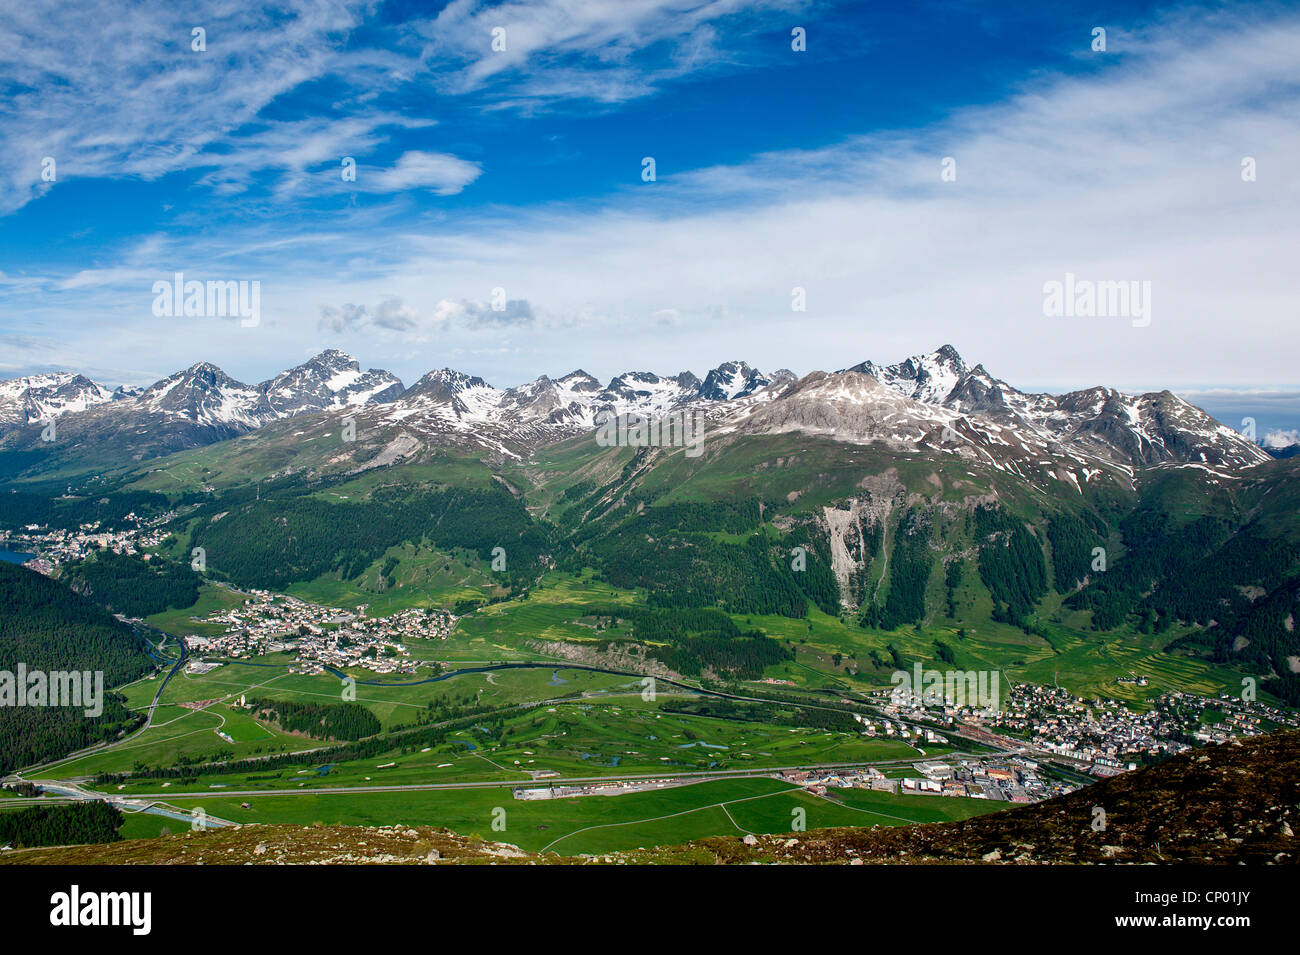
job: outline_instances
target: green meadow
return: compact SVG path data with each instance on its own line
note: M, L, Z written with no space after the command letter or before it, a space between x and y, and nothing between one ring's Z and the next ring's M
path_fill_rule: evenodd
M782 767L915 759L921 752L900 741L813 728L711 718L662 710L662 704L678 698L664 693L652 703L641 699L638 691L613 686L609 692L594 690L584 700L521 708L490 726L496 713L483 717L483 723L452 731L444 743L421 747L394 737L394 747L371 758L276 767L236 774L207 774L191 779L134 778L118 788L123 795L234 790L314 789L353 786L447 784L492 781L532 783L534 774L554 773L566 778L728 771L759 771ZM77 770L104 767L113 772L124 762L111 751L81 759ZM296 750L318 748L326 744L299 739ZM560 670L556 676L582 676L582 671ZM928 756L946 752L944 747L930 747ZM166 740L162 740L154 752L165 753ZM57 768L59 776L68 776L67 765ZM133 749L133 760L145 750Z
M642 699L640 677L583 670L544 655L546 642L594 648L598 642L630 635L628 622L593 616L593 608L645 606L645 593L613 587L587 571L548 574L528 594L483 606L461 618L448 638L406 641L417 672L384 677L357 669L356 699L378 718L390 747L364 760L305 759L291 764L169 779L131 777L113 790L124 796L147 796L238 822L436 825L537 850L589 854L671 843L712 835L788 832L803 811L807 827L891 825L959 819L1001 807L988 801L840 790L819 798L768 775L779 767L840 763L877 764L891 777L908 774L920 751L900 741L800 725L726 719L673 712L676 703L700 700L696 693L660 683L655 700ZM769 666L763 675L791 685L739 684L732 688L758 695L793 694L810 702L857 698L889 684L892 647L909 666L999 670L1011 681L1056 682L1078 694L1119 698L1141 707L1149 697L1173 688L1209 694L1237 685L1236 674L1162 649L1174 636L1100 635L1044 605L1043 636L987 619L987 590L967 585L957 593L957 619L935 615L929 624L879 632L811 607L806 618L733 613L740 629L758 628L793 651L793 659ZM168 684L149 728L118 744L46 767L39 778L82 778L152 767L311 753L341 744L285 731L237 706L240 697L335 704L343 699L338 678L289 673L292 655L279 654L248 661L226 660L205 675L178 672ZM371 570L353 582L320 578L290 588L298 597L333 606L369 605L372 615L481 597L493 584L471 558L409 544L392 549L398 585L385 594ZM551 773L567 779L724 772L747 773L656 790L545 800L516 800L514 789L544 787ZM201 617L243 601L241 593L209 582L194 607L150 617L150 624L174 634L218 632ZM484 709L485 713L426 746L419 726L446 708ZM124 836L145 839L185 824L137 812L128 816ZM130 706L143 710L152 701L161 677L153 676L122 688ZM539 668L462 673L431 682L446 671L503 662L543 663ZM447 789L328 793L325 789L434 785ZM1137 672L1149 676L1148 688L1114 683ZM492 829L493 809L506 809L506 830ZM936 640L950 648L954 662L939 662ZM929 757L952 751L939 745L925 748Z
M538 800L516 800L510 787L465 790L388 793L261 795L244 799L221 796L169 798L169 803L188 811L201 807L208 814L242 823L265 822L309 824L442 826L458 833L514 844L524 849L568 854L599 853L680 842L709 836L791 832L801 811L807 829L843 826L896 825L964 818L1000 808L1000 804L974 799L943 797L892 797L847 790L841 799L816 797L799 788L773 778L745 778L701 782L652 791ZM504 829L493 829L493 821L500 818L504 809Z

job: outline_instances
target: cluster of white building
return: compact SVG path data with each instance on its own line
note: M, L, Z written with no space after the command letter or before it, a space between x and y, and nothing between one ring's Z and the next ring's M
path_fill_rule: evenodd
M1136 767L1131 758L1142 753L1177 753L1189 749L1194 743L1225 742L1232 737L1256 735L1265 731L1264 722L1295 727L1300 725L1300 714L1225 694L1217 699L1176 691L1155 697L1152 708L1141 712L1116 699L1084 700L1059 687L1016 684L1001 712L996 714L976 713L972 720L990 729L1007 731L1044 751L1089 764L1098 775L1109 775ZM1213 722L1204 719L1206 709L1218 710L1220 716Z
M175 517L174 511L146 521L131 512L123 518L133 526L113 531L102 530L100 521L82 524L75 530L48 527L38 524L27 525L19 532L0 531L0 547L21 552L31 552L38 556L27 564L47 575L60 565L85 559L93 549L110 550L119 554L131 555L160 545L169 533L160 526ZM146 561L153 556L147 552L141 555Z
M928 727L911 725L900 719L893 719L857 714L853 716L863 727L863 734L871 737L894 738L913 743L944 744L948 742L947 738ZM886 706L883 710L888 714L900 714L898 707ZM924 716L924 711L918 711L919 715Z
M541 787L521 787L513 790L513 798L520 800L529 801L599 795L618 795L630 792L637 792L669 788L685 785L689 780L678 777L665 777L656 779L616 780L578 785L570 784ZM543 774L534 774L536 778L543 778Z
M365 604L352 611L327 607L282 594L254 589L242 606L209 614L203 622L224 626L226 632L214 637L191 635L185 638L190 649L198 653L238 659L291 651L298 659L291 672L321 674L327 667L340 670L356 666L378 673L412 673L418 668L404 642L413 639L446 639L458 619L446 610L414 608L386 617L368 617Z
M962 796L1020 803L1031 803L1072 792L1076 787L1042 774L1038 763L1022 755L996 760L962 759L954 763L935 761L912 764L920 777L902 779L901 792L932 793L948 796Z
M894 778L871 766L855 769L785 771L780 777L805 788L816 795L825 795L829 789L863 788L895 794L930 795L978 798L1021 803L1034 802L1073 791L1074 787L1042 775L1036 762L1020 756L993 761L966 758L955 761L936 759L914 763L911 768L917 775Z
M863 788L897 793L898 785L897 780L887 778L880 770L870 766L853 769L836 769L788 770L781 773L780 778L805 788L815 795L825 795L829 789Z

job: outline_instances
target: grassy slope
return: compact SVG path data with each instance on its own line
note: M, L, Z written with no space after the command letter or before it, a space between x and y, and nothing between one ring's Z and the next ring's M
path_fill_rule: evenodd
M603 812L636 819L604 818L591 830L555 811L542 823L520 804L492 804L492 795L451 810L460 826L484 832L485 838L541 848L559 838L555 848L565 853L600 853L599 858L520 854L499 844L428 829L355 829L325 826L256 826L121 843L4 853L0 863L25 864L308 862L425 862L433 849L446 862L596 862L684 864L1017 863L1037 864L1198 863L1296 864L1295 829L1300 823L1300 733L1289 731L1181 755L1156 766L1122 775L1049 802L969 818L960 804L953 822L920 815L962 800L917 797L884 807L877 828L819 828L817 823L854 809L800 804L808 795L773 790L775 780L727 781L638 796L586 797L607 804ZM707 837L661 848L636 848L654 844L664 823L672 823L668 838L703 828L732 827ZM321 801L298 809L301 818L369 813ZM807 808L810 832L782 833L786 810ZM492 809L506 808L506 830L491 830ZM1106 808L1106 829L1092 829L1095 805ZM410 816L439 815L437 806L404 809ZM916 822L941 822L937 825L889 825L910 814ZM868 793L859 810L881 810ZM763 834L745 841L743 828Z
M933 664L936 637L953 648L960 668L1000 668L1013 679L1060 683L1078 693L1121 697L1140 705L1148 695L1175 688L1211 693L1239 685L1237 674L1161 650L1178 632L1150 638L1129 632L1101 635L1084 630L1086 615L1058 612L1059 595L1050 594L1039 607L1046 639L988 619L992 600L971 566L958 593L958 619L945 618L932 578L925 626L878 632L812 609L807 619L736 615L737 624L759 627L796 647L796 660L770 668L767 674L809 689L860 690L887 683L889 670L871 667L868 652L896 645L907 658ZM765 498L792 515L808 514L857 492L862 478L892 467L906 490L935 504L955 504L976 495L997 494L1007 507L1027 518L1079 496L1028 488L1004 475L953 469L950 462L882 455L879 451L793 436L714 442L700 460L672 453L633 482L660 503ZM643 738L645 719L634 696L620 701L617 716L603 702L598 721L570 703L557 707L562 715L536 728L529 717L511 717L515 739L471 753L457 741L426 754L400 752L338 768L323 778L289 769L274 778L214 777L171 789L206 789L204 807L220 816L229 807L208 787L300 788L383 782L514 780L544 752L545 768L593 776L610 770L615 755L624 771L662 766L671 733L656 748ZM230 699L250 690L279 698L337 699L337 680L286 675L281 669L225 666L204 677L174 679L152 729L124 748L57 766L57 776L129 770L135 761L168 765L180 754L209 757L232 750L237 757L326 745L263 726L220 701L200 712L177 705L190 700ZM584 574L549 573L527 597L491 605L463 619L450 639L413 648L421 659L452 664L539 658L533 640L591 641L598 637L581 619L590 606L644 601L645 594L615 589ZM354 581L318 578L294 586L294 594L338 606L369 603L376 614L413 606L448 606L461 598L491 594L491 580L474 558L408 544L388 551L398 559L396 587L379 589L378 560ZM568 671L569 683L556 687L546 672L468 676L422 687L359 687L359 699L392 728L434 701L472 700L508 705L578 691L605 695L628 690L623 680ZM293 435L286 428L150 463L137 486L172 491L245 486L249 475L297 462L325 447L294 449ZM580 483L599 487L616 480L633 455L626 449L600 449L576 440L547 450L531 462L503 469L509 483L525 489L533 515L561 522L572 515L563 491ZM1284 531L1290 471L1278 467L1278 476L1201 500L1194 472L1161 475L1148 483L1170 512L1191 517L1209 508L1256 507ZM351 499L391 483L483 486L492 479L488 467L472 457L449 452L440 462L373 471L314 492L326 498ZM269 820L368 822L398 811L371 796L321 796L260 797L254 810ZM674 719L700 737L729 747L722 762L734 766L742 749L766 747L754 765L778 765L792 757L786 745L751 737L752 726ZM433 824L478 825L485 791L405 796ZM881 745L815 736L803 736L798 761L885 758L900 754ZM206 632L193 618L242 598L209 585L195 608L159 615L150 622L173 632ZM720 810L701 803L686 818L716 834L735 824ZM155 685L146 680L126 691L135 706L147 704ZM1113 679L1138 671L1152 677L1151 687L1117 686ZM657 840L676 823L645 823L635 838ZM782 796L736 808L747 815L798 797ZM312 814L299 799L334 807L328 819ZM158 791L157 779L131 783L126 792ZM1091 503L1104 510L1123 503L1117 493ZM567 735L562 746L545 747L547 732ZM234 737L233 745L215 735L218 728ZM620 802L596 796L576 803ZM927 805L966 802L925 799ZM472 743L472 730L457 735Z

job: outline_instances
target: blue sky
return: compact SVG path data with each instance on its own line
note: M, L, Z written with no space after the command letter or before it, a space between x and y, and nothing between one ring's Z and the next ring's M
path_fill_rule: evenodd
M898 358L949 343L1017 386L1055 390L1102 383L1133 390L1170 387L1213 401L1255 394L1281 427L1293 411L1300 135L1300 13L1295 5L740 2L736 0L540 0L530 3L301 3L261 9L247 3L27 5L10 10L0 31L0 375L70 367L110 383L145 383L203 359L251 382L331 346L411 380L446 364L504 385L582 367L603 378L628 369L701 372L731 357L802 372ZM152 284L179 271L191 279L260 281L261 321L251 328L220 318L154 316ZM1151 281L1152 321L1044 317L1042 285L1069 272L1098 280ZM514 305L499 313L487 305L498 287ZM791 311L792 288L806 289L807 311ZM342 157L356 158L356 181L340 178ZM657 181L641 181L644 156L655 157ZM956 181L940 180L943 157L956 159ZM792 28L806 29L807 50L791 50ZM206 51L191 50L192 28L205 29ZM1257 180L1242 181L1242 158L1257 162ZM56 160L55 181L40 180L44 157ZM1106 51L1091 49L1094 27L1106 29ZM495 27L505 28L505 51L491 49Z

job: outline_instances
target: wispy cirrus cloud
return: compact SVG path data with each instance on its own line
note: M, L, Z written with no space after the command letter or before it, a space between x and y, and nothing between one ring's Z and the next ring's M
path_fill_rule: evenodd
M656 331L670 311L695 347L719 360L739 352L767 366L820 367L828 354L894 358L948 341L1010 380L1054 388L1101 383L1137 388L1288 379L1298 338L1290 323L1291 271L1300 243L1296 195L1286 172L1287 157L1300 151L1300 19L1290 10L1236 20L1178 15L1143 27L1141 43L1083 75L1034 76L1001 104L967 109L926 127L853 136L831 147L763 153L743 163L689 171L587 202L481 214L453 230L433 229L403 236L408 258L382 278L423 312L440 301L483 300L493 286L505 286L548 314L583 316L606 355L628 352L635 360L608 358L607 372L628 364L673 369L680 341ZM1048 320L1042 312L1042 285L1068 271L1092 278L1152 279L1155 289L1153 325L1139 331L1126 322ZM572 340L555 341L550 322L509 329L522 350L509 358L520 379L566 358ZM496 332L489 324L450 323L447 343L466 349ZM1248 155L1264 170L1255 182L1242 181L1241 160ZM809 312L792 312L791 291L806 289ZM945 155L956 158L956 182L939 176Z
M198 169L209 169L198 182L226 195L246 191L260 172L271 171L274 175L274 191L281 199L303 191L309 183L316 185L323 176L333 183L340 183L343 157L365 156L390 141L389 131L429 128L436 122L426 118L409 118L390 113L364 113L345 117L311 117L298 120L256 124L255 131L242 130L236 138L213 145L191 158L189 165ZM426 181L432 186L462 188L478 174L478 165L442 156L443 166L429 168ZM400 179L390 180L392 191L405 187ZM457 164L474 170L474 176L466 176ZM361 181L373 180L377 186L381 177L373 176Z
M1300 17L1290 8L1180 11L1112 34L1111 50L1082 70L1033 72L993 104L956 110L923 125L863 133L850 128L831 146L752 153L740 161L662 173L659 183L630 185L573 201L458 208L453 215L404 215L404 193L392 193L389 208L338 208L308 229L289 217L232 225L199 237L167 234L141 258L105 254L89 268L43 275L63 287L38 300L0 282L0 308L51 323L63 317L66 354L148 349L165 371L197 359L248 361L249 343L213 328L151 324L141 272L187 262L233 278L262 278L265 321L255 333L269 372L311 343L338 345L413 380L432 365L410 342L436 341L438 365L464 357L473 372L506 383L579 364L603 376L633 367L675 371L690 360L697 368L738 356L767 367L841 367L863 358L895 359L948 341L1017 385L1057 388L1101 383L1136 388L1294 380L1294 262L1300 249L1299 202L1289 164L1300 151ZM1069 271L1090 279L1151 279L1155 290L1152 325L1043 317L1042 284ZM502 98L539 90L599 48L597 25L573 52L558 51L549 66L545 41L512 67L457 79ZM497 286L528 306L531 321L485 307ZM453 5L478 32L492 21L478 4ZM621 61L616 41L608 52L610 75L642 76ZM1247 155L1258 161L1258 181L1242 181L1240 163ZM402 303L381 325L375 303L385 299ZM939 178L945 155L956 159L956 181ZM806 290L808 311L791 310L794 287ZM361 163L357 187L379 167ZM452 59L461 72L474 60Z
M762 15L783 11L796 11L811 5L804 0L603 0L594 3L571 0L522 0L493 4L475 0L452 0L428 26L424 59L431 64L451 61L459 67L439 79L443 88L454 93L489 89L504 105L529 108L575 99L614 104L648 96L667 82L704 69L741 65L742 56L737 47L726 42L719 24L727 26L727 37L742 35L760 21L768 31L774 25Z
M0 115L0 216L50 191L45 161L52 158L56 179L156 179L180 170L197 170L197 182L222 196L242 193L264 174L278 200L310 194L304 187L336 173L342 156L364 159L389 142L389 131L428 128L435 120L382 110L376 103L385 93L435 84L445 92L472 93L492 85L496 107L575 99L616 103L650 94L661 81L728 60L712 24L750 10L798 7L798 0L632 0L616 3L451 3L434 19L377 26L367 21L375 6L370 0L294 0L275 9L221 0L204 0L184 6L92 0L82 4L17 5L8 10L0 36L0 92L8 106ZM483 166L443 150L402 148L394 161L370 159L368 175L355 181L357 191L381 193L420 187L441 196L455 194L478 178ZM337 100L304 99L309 115L295 115L279 106L286 95L328 80L341 92ZM507 52L492 55L489 23L508 23ZM192 49L194 28L203 29L205 50ZM369 25L366 42L353 42L356 29Z
M325 74L335 62L342 44L368 5L364 0L293 0L276 11L222 0L205 0L182 7L154 4L128 4L101 1L75 4L10 4L0 36L0 92L7 104L0 121L0 213L12 211L49 188L42 178L42 159L53 157L58 178L136 178L150 181L173 171L202 164L204 152L247 123L281 95ZM206 50L193 50L195 27L205 30Z

